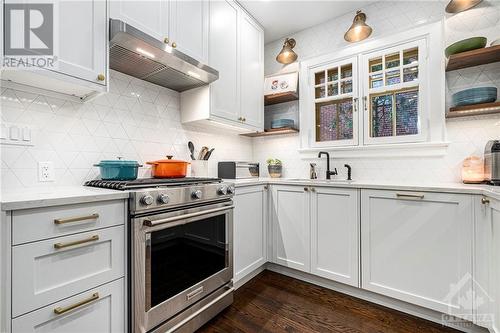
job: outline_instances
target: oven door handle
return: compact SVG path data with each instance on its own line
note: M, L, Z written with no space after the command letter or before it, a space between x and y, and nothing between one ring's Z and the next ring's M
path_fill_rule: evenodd
M170 223L175 221L187 219L213 213L228 210L230 210L234 208L234 205L229 206L226 206L212 209L206 210L200 212L190 213L158 220L143 219L143 225L149 227L153 227L167 223Z

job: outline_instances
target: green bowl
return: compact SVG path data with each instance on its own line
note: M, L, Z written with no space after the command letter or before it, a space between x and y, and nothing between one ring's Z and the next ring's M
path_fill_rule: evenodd
M476 49L483 48L486 46L487 42L487 38L483 37L474 37L466 39L465 39L452 44L445 49L445 54L447 58L451 55L459 53Z

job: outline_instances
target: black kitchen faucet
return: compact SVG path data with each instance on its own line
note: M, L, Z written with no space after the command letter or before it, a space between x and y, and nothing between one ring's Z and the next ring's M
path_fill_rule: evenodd
M326 179L331 179L331 176L334 175L338 175L337 169L335 167L334 171L330 171L330 156L328 152L319 152L318 157L319 158L321 158L322 155L326 155L327 157L327 166L326 175Z

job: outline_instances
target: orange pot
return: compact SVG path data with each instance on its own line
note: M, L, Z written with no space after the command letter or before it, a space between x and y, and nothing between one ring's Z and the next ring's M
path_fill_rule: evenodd
M152 165L152 176L155 178L181 178L186 177L187 171L187 167L191 163L180 160L173 160L172 157L174 156L167 156L167 159L149 162L146 162L147 164Z

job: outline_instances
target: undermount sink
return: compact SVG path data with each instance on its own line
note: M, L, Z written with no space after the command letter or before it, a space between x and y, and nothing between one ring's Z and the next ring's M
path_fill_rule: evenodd
M284 179L287 181L307 182L318 183L347 183L345 184L351 183L354 181L352 180L332 179L328 180L329 179L306 179L296 178L292 178L290 179Z

